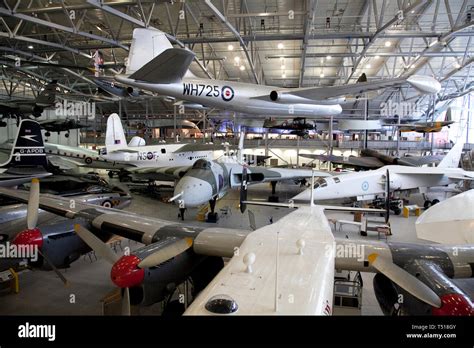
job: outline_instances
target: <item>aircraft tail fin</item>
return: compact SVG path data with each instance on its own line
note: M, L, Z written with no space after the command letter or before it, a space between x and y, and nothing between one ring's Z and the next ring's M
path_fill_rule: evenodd
M357 80L356 83L363 83L368 81L367 78L366 74L364 73L362 73Z
M127 148L127 143L126 139L121 120L118 114L114 113L108 117L107 123L106 134L106 139L105 143L107 152L112 152L121 149Z
M20 123L15 141L11 151L9 160L0 166L1 168L24 167L40 167L47 168L47 162L43 139L41 131L41 127L39 123L33 120L27 119L23 119Z
M44 90L41 91L38 95L35 101L36 104L42 106L50 106L55 104L56 94L57 82L58 81L54 80L52 82L44 86Z
M464 145L464 139L465 139L462 135L461 137L451 149L445 156L438 165L438 167L443 168L457 168L459 165Z
M451 107L449 107L446 112L445 117L445 121L448 122L452 121L452 111Z
M187 72L190 65L194 58L195 54L192 52L178 48L169 48L154 58L149 62L129 76L132 79L154 83L162 83L164 84L180 82Z

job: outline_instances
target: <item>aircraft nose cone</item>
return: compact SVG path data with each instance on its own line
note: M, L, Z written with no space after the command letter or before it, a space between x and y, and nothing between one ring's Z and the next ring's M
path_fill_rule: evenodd
M197 178L188 176L184 176L178 183L175 188L174 193L176 195L182 192L182 196L178 199L183 201L186 207L195 207L200 205L205 204L211 199L213 195L213 191L210 183L204 180Z
M145 271L144 269L138 268L138 265L141 261L141 259L134 255L124 255L114 264L111 270L111 279L118 287L123 288L128 288L140 285L144 279Z
M297 195L292 198L292 200L299 201L309 201L311 196L310 191L312 189L306 189Z
M12 242L12 244L19 246L20 245L29 246L31 247L36 246L39 248L41 248L43 244L43 236L41 232L38 228L33 228L35 229L28 229L21 232L16 235Z

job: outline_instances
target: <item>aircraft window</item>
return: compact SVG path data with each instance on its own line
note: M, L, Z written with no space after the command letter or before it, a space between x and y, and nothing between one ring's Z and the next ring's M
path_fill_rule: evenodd
M161 151L162 154L165 154L166 153L166 149L162 148Z
M333 178L333 179L335 183L339 183L340 181L340 179L336 177Z

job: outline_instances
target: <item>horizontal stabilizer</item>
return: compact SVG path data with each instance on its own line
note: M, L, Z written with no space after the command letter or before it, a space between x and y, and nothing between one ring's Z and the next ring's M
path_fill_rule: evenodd
M188 69L195 55L194 53L178 48L169 48L146 64L141 68L129 76L133 79L153 83L158 83L167 84L181 81Z

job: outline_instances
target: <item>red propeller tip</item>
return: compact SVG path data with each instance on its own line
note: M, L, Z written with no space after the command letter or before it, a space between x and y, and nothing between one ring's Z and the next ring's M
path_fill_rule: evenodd
M35 229L28 229L21 232L16 235L12 242L12 244L19 245L27 245L32 246L36 245L39 248L41 248L43 244L43 237L41 231L37 228L33 228Z
M138 268L138 265L141 261L141 259L134 255L124 255L114 264L111 270L111 279L118 287L123 288L128 288L140 285L144 278L145 274L145 270Z

